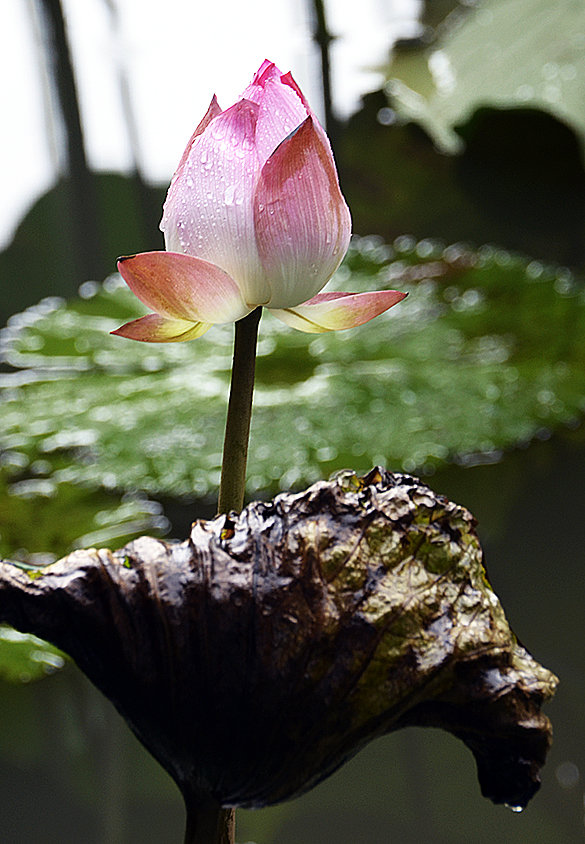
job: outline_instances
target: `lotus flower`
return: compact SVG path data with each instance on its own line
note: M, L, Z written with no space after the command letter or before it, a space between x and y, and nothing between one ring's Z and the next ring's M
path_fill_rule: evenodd
M351 217L341 192L329 140L289 72L283 75L274 64L265 60L237 103L222 112L215 96L188 144L169 188L161 224L167 251L148 252L120 259L117 268L132 291L153 313L125 325L112 333L137 340L155 342L186 341L200 336L214 324L238 321L260 306L268 308L278 318L299 330L314 333L350 328L368 321L404 298L404 293L388 290L356 294L339 292L319 293L343 260L351 236Z

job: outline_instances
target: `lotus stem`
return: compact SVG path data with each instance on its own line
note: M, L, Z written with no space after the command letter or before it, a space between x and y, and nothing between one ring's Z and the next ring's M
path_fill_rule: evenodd
M261 308L257 308L246 317L235 323L235 337L232 372L223 453L222 467L218 503L218 513L227 513L232 510L241 512L244 501L248 446L254 384L257 337Z
M232 369L218 501L218 513L227 513L233 510L240 512L244 504L247 458L253 398L257 339L261 308L256 308L253 312L235 324L235 337ZM187 823L184 844L235 844L235 810L222 808L214 803L202 808L198 805L193 813L187 804Z
M223 809L217 802L211 801L203 804L199 803L193 805L186 801L187 817L184 844L235 844L235 809Z

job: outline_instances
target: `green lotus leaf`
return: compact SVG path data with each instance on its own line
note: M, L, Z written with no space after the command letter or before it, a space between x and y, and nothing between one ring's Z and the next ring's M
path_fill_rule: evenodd
M65 656L56 648L31 634L20 632L5 624L0 624L0 679L12 682L29 682L51 674L63 667L65 663Z
M67 549L127 541L146 530L155 534L163 532L168 527L159 504L138 496L128 494L123 496L68 483L57 483L47 475L49 464L38 461L32 468L8 453L4 453L4 467L0 472L0 557L8 558L31 579L35 578L44 565L52 563ZM0 678L14 682L27 682L47 676L65 665L63 656L51 646L35 637L20 633L6 626L0 626Z
M476 250L401 237L391 247L371 238L356 240L334 281L345 291L392 287L410 292L408 299L364 327L312 338L283 326L267 314L261 323L248 475L248 491L290 489L349 466L362 472L375 462L408 471L429 471L447 461L496 460L503 451L580 419L585 396L585 311L583 295L569 272L490 247ZM108 336L108 331L144 311L116 275L103 284L82 284L78 300L48 300L12 319L2 337L3 358L18 370L2 375L0 398L3 423L0 439L8 472L43 461L53 481L176 496L203 496L217 488L231 361L233 326L217 326L196 342L155 346Z
M404 118L414 120L427 130L439 148L448 152L458 152L463 141L454 128L466 122L478 107L531 108L546 111L574 129L583 145L585 141L585 108L582 91L585 74L585 7L577 0L505 0L488 0L451 15L439 28L435 39L419 48L396 51L388 70L386 88L394 107Z

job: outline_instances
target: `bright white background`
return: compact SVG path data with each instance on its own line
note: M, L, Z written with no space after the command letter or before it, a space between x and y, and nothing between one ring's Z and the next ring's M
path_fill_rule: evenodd
M127 78L131 113L137 128L137 158L141 171L150 181L167 183L194 128L215 92L224 108L235 100L265 57L275 61L284 72L290 69L319 115L321 111L318 53L311 39L311 0L216 0L204 3L199 0L63 0L73 54L84 127L86 151L92 168L127 172L133 159L122 107L120 78ZM2 0L0 19L0 113L3 119L0 140L0 249L8 244L20 219L32 202L55 181L63 162L45 69L35 0ZM334 107L344 117L357 107L360 95L380 85L381 77L375 67L387 60L389 48L395 38L414 34L422 0L327 0L328 27L337 37L332 49Z

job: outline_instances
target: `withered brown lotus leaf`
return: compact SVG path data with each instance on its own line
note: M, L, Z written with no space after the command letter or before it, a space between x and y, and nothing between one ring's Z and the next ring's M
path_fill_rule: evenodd
M225 806L259 807L301 794L327 776L373 738L411 724L442 727L462 739L475 755L482 792L494 801L523 807L539 787L539 773L551 740L551 726L539 707L553 695L557 680L519 645L488 582L472 515L412 478L375 469L362 479L349 472L297 494L282 494L269 503L251 503L240 515L196 522L187 541L174 543L143 537L114 553L107 550L80 550L50 566L35 578L5 562L0 568L0 619L47 639L70 654L95 685L111 699L143 743L175 779L189 801L211 797Z

